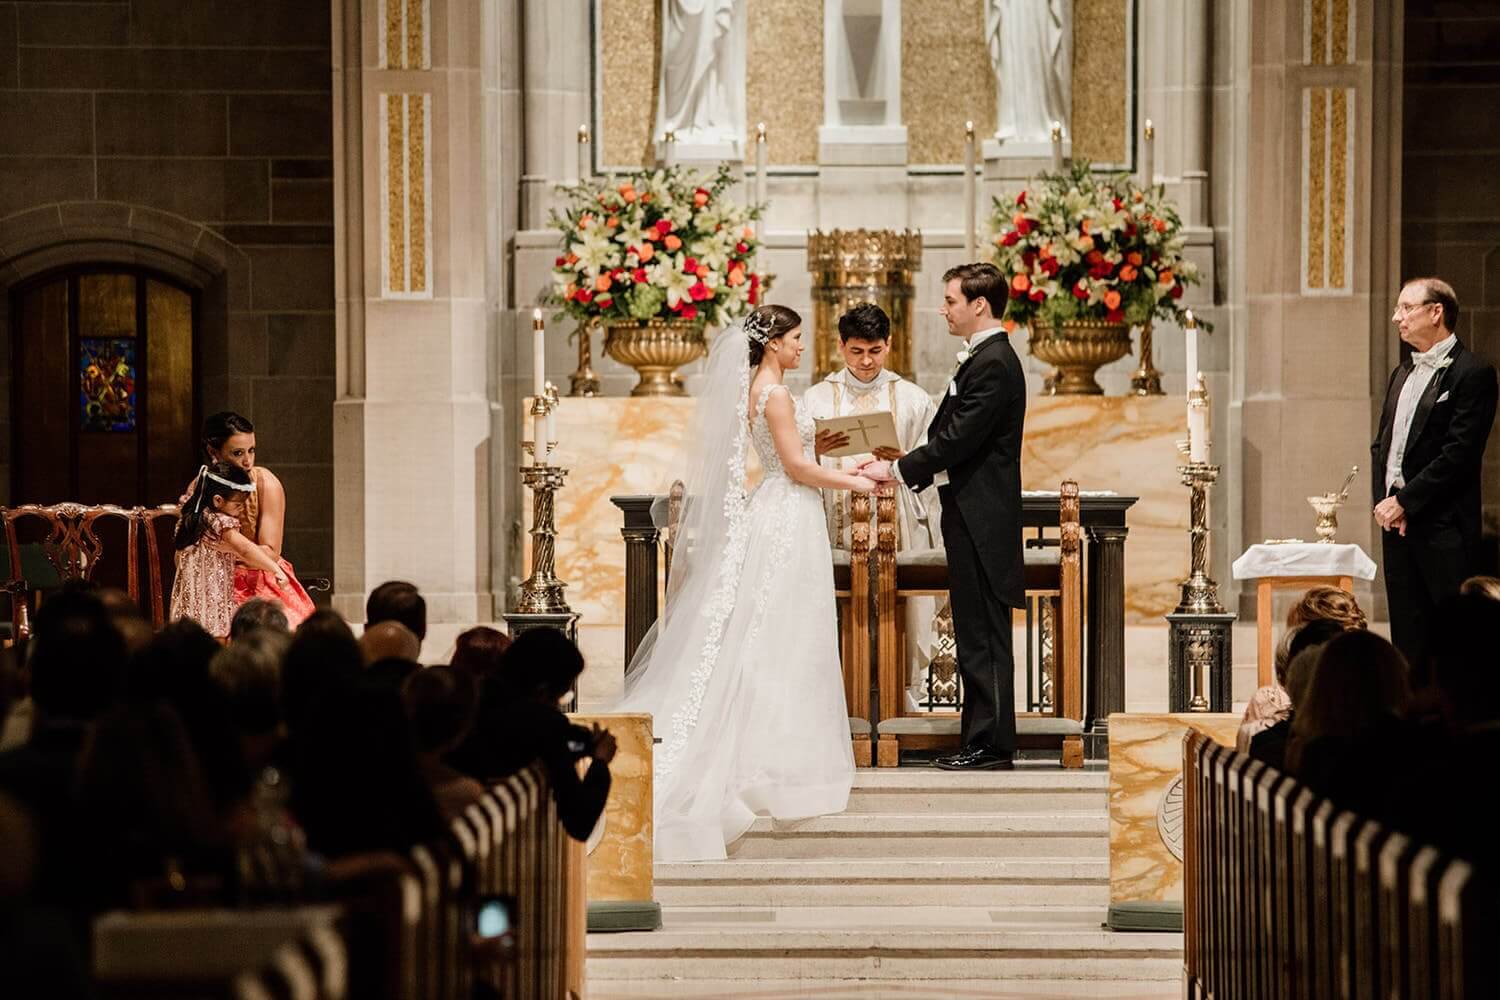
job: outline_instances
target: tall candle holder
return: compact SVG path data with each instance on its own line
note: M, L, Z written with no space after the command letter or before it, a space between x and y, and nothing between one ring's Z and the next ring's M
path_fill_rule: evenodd
M1216 584L1208 572L1209 557L1208 490L1217 480L1221 467L1210 462L1190 460L1177 468L1183 485L1189 488L1189 534L1190 574L1180 585L1180 601L1173 613L1166 615L1169 625L1169 709L1173 712L1227 712L1231 705L1232 624L1236 617L1221 604ZM1208 404L1207 391L1201 390L1203 406Z
M1154 367L1153 350L1153 322L1149 319L1142 325L1139 351L1140 365L1131 377L1131 394L1138 396L1156 396L1165 395L1161 382L1161 372Z
M543 432L532 442L523 442L523 448L533 459L519 468L522 484L532 491L531 573L521 584L515 609L504 616L512 636L536 627L558 628L576 642L577 615L568 605L564 596L566 585L555 573L557 527L555 509L556 492L563 486L568 470L550 463L555 442ZM548 417L560 405L556 388L549 383L546 390L533 398L530 413L534 427L541 428L549 423Z
M585 322L579 326L577 333L578 345L578 368L569 375L570 385L569 396L591 398L601 395L601 383L597 373L591 368L591 335L593 326L593 322Z

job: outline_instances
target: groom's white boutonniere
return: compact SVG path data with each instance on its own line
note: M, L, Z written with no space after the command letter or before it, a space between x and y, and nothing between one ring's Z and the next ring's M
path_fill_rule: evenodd
M1453 363L1453 359L1451 355L1445 357L1435 365L1435 371L1440 372L1449 366Z
M955 366L955 373L971 356L969 349L961 349L956 354L957 362Z

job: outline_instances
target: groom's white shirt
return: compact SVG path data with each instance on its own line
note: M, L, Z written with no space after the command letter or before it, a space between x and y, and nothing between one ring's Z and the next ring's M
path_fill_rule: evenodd
M969 356L985 340L992 336L1003 332L1003 327L995 326L972 334L964 343L964 350ZM949 478L946 470L939 470L933 477L933 488L949 485ZM966 356L958 365L945 391L948 395L956 395L956 379L958 371L967 360ZM906 485L901 476L898 463L894 462L890 466L894 478L904 486Z

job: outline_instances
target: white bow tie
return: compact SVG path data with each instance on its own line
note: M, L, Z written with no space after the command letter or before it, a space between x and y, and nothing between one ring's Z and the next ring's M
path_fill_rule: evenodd
M1414 368L1429 368L1435 371L1445 367L1449 360L1447 353L1440 354L1434 349L1427 352L1413 352L1411 356L1412 363Z

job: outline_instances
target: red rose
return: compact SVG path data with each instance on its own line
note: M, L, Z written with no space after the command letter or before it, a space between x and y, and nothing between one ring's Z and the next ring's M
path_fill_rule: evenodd
M559 268L563 267L568 263L566 256L559 256L555 259L554 266Z
M1103 258L1103 253L1096 249L1089 252L1085 255L1085 261L1091 265L1097 265Z
M689 292L690 298L694 301L701 301L712 295L706 285L701 280L690 287Z
M1107 278L1112 274L1113 268L1109 262L1105 261L1101 261L1093 266L1088 273L1091 278Z
M1124 311L1121 309L1113 309L1106 312L1106 321L1113 323L1120 323L1124 321Z
M1048 257L1041 260L1041 269L1050 277L1056 276L1060 268L1060 266L1055 258Z
M747 253L749 249L748 245L742 241L736 244L736 252L742 255Z
M589 289L579 288L574 297L577 302L587 305L591 303L593 298L593 294Z
M1081 281L1073 285L1072 293L1075 297L1081 300L1086 300L1089 294Z
M1136 236L1138 231L1136 225L1133 223L1127 223L1123 231L1125 238L1132 238Z
M1179 299L1183 296L1184 286L1179 283L1174 286L1170 292L1170 296L1175 299Z
M1112 199L1113 208L1117 211L1121 210L1123 207L1123 203L1121 199L1117 197Z
M1012 246L1019 242L1020 234L1015 230L1010 230L1003 235L1000 242L1002 246Z
M641 267L636 267L632 273L632 280L637 283L644 283L648 280L646 270Z
M752 306L758 305L760 281L758 273L751 273L749 280L748 302Z
M1023 189L1017 197L1015 203L1019 207L1026 207L1027 192Z
M1026 268L1031 268L1035 263L1037 256L1036 252L1032 250L1027 250L1022 253L1022 261Z
M1016 221L1016 226L1017 230L1021 235L1025 235L1032 231L1034 227L1033 222L1022 215Z
M1014 300L1019 300L1027 297L1027 292L1012 287L1009 292L1009 297Z
M664 218L658 220L654 226L658 234L658 238L662 238L673 229L673 223L668 219Z
M685 258L683 269L684 273L692 273L696 272L698 264L695 258L688 256L690 257Z
M612 303L612 297L607 295L598 298L594 304L601 308L608 308Z
M679 315L684 319L695 319L698 315L698 311L696 307L692 305L685 305L680 311Z
M1046 297L1046 293L1042 288L1034 287L1029 294L1030 300L1034 303L1042 303Z

